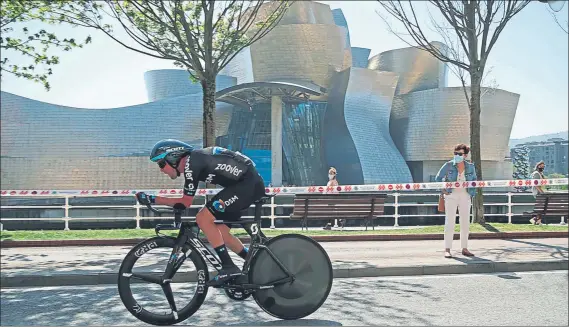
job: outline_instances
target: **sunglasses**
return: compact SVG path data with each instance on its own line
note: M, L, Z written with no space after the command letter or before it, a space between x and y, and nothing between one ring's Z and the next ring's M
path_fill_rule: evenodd
M465 154L461 152L454 152L454 156L455 155L463 156Z
M166 161L162 160L160 161L157 162L157 163L160 169L163 169L166 165Z

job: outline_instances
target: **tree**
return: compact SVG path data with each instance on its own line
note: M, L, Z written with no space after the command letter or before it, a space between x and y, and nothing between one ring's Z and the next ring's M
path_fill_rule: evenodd
M530 149L526 146L516 146L512 151L513 156L512 157L513 164L514 168L513 177L515 179L530 179L531 175L529 157ZM520 187L515 187L516 191L523 192L530 188L529 187L522 186Z
M409 45L428 52L441 61L449 64L469 76L470 85L466 88L465 79L461 79L470 111L470 138L472 159L475 164L478 179L483 181L483 175L481 163L480 126L481 100L481 86L489 56L500 35L510 20L524 8L530 1L513 0L509 1L501 0L476 1L472 0L454 1L432 0L428 2L443 16L443 22L439 23L431 17L431 23L448 44L444 47L440 48L431 43L424 34L424 23L420 23L416 13L415 6L423 2L408 1L406 7L401 1L393 0L385 1L378 1L385 11L396 20L403 24L408 35L412 38L413 43L406 40L393 30L386 17L379 15L387 24L391 32ZM474 198L473 209L474 222L485 224L482 189L477 187L477 193Z
M555 186L550 186L546 189L551 190L568 190L568 185L559 185ZM556 179L561 178L565 178L568 177L564 175L559 173L553 173L546 176L549 179Z
M105 0L103 7L87 10L80 16L69 15L65 19L77 25L94 28L102 31L116 42L129 49L152 57L174 61L175 65L186 69L194 80L200 82L203 88L203 147L215 145L215 95L217 74L242 50L268 34L278 23L290 5L291 1L216 1L212 0L192 1L173 0L169 1L143 0L129 1ZM99 16L100 11L116 20L134 44L132 45L114 35L112 26L103 23Z
M3 0L1 4L0 31L0 48L2 55L0 62L0 76L7 73L43 84L46 90L51 90L48 78L53 72L51 66L59 64L59 57L49 54L50 48L58 48L68 52L77 47L82 48L84 44L90 43L91 37L87 37L85 41L81 43L72 38L59 38L54 34L42 28L33 31L28 25L34 21L52 24L62 23L59 19L61 13L78 14L79 4L84 1L51 1L45 0L41 1L23 0ZM22 64L12 62L14 55L30 61Z

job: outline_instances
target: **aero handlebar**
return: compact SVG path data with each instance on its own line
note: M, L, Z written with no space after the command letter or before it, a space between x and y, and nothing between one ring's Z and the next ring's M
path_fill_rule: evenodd
M160 210L155 208L149 203L145 205L149 210L160 216L163 214L174 214L174 227L178 228L181 224L181 219L182 213L185 209L174 208L168 209L164 209Z

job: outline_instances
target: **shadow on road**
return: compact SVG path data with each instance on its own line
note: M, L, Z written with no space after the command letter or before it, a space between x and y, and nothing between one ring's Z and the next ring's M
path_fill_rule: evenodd
M435 302L441 301L440 297L434 296L430 286L409 281L393 280L360 279L356 280L345 279L340 281L335 279L331 294L321 308L311 315L303 319L286 321L276 319L260 309L252 298L242 302L232 301L221 290L210 289L206 299L198 312L178 325L220 325L231 326L250 325L273 326L341 326L346 323L358 325L375 325L382 320L393 322L399 325L431 325L436 313L426 315L396 304L386 304L378 299L401 298L405 300ZM120 300L116 287L99 287L78 286L70 287L19 289L1 289L1 315L2 325L20 326L39 325L53 326L102 325L145 325L129 313ZM139 299L144 307L160 308L167 312L167 303L159 287L155 290L147 286L139 285L140 289L147 295ZM180 304L187 304L194 292L188 292L188 286L184 285L179 289L174 291Z
M236 324L218 325L223 326L344 326L340 323L335 321L314 319L301 319L297 320L284 320L262 321L252 321L244 322Z

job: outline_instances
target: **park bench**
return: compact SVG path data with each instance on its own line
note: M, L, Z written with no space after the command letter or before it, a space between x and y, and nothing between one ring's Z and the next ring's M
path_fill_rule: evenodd
M568 200L569 194L567 193L541 193L537 194L533 210L531 211L524 212L524 217L532 217L537 215L541 216L543 223L547 223L546 217L549 216L565 217L569 216L569 209L568 205L569 199Z
M383 215L385 200L388 194L374 193L306 193L295 195L293 211L289 219L301 221L301 230L305 228L308 230L308 220L342 219L341 226L343 228L347 219L356 219L363 220L367 231L369 223L374 230L373 219L378 216Z

